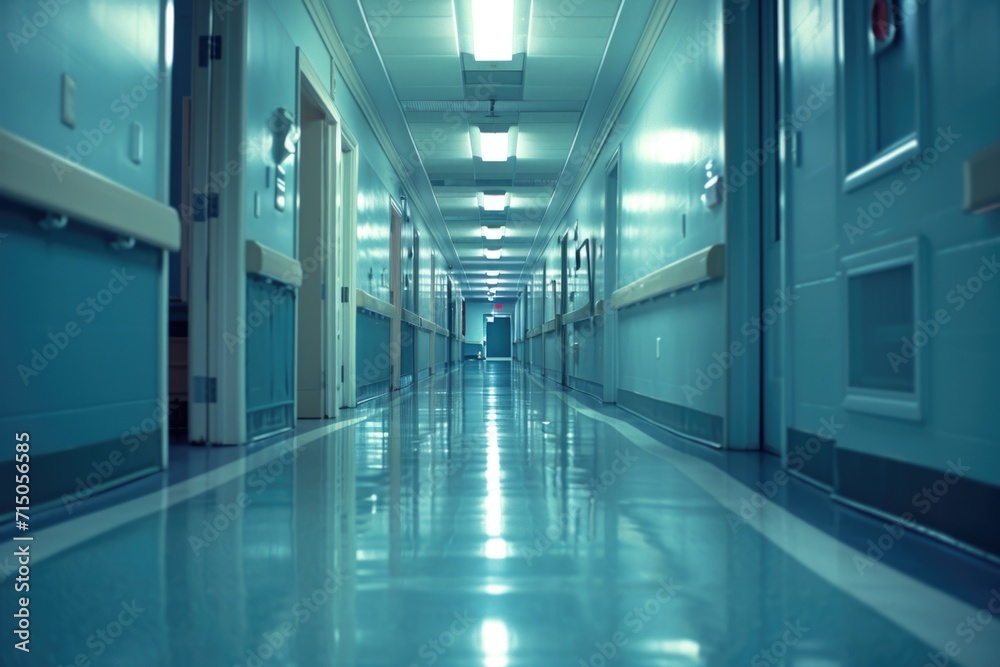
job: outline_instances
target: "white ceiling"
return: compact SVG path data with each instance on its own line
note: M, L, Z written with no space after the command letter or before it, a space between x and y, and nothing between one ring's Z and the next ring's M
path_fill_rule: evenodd
M472 62L471 0L399 0L391 5L397 12L390 14L386 0L360 0L366 19L434 190L435 197L472 288L469 299L486 298L485 270L501 270L498 298L513 298L520 287L516 284L573 143L579 123L613 29L621 0L515 0L515 53L523 53L523 86L475 86L485 75L494 74L490 81L504 81L506 64L469 76L474 85L466 86L463 65L487 69L491 65ZM472 155L469 127L502 130L513 124L518 127L517 157L502 163L486 163ZM481 212L475 195L483 191L511 192L511 205L498 221ZM480 228L485 223L507 225L507 236L502 242L502 260L486 260Z

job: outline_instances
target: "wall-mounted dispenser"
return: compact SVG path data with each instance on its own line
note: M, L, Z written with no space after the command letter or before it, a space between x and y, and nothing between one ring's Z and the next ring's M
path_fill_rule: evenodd
M722 203L722 181L721 174L716 173L716 168L714 162L710 160L706 165L706 177L707 179L701 199L707 208L714 208Z
M275 189L275 206L277 210L284 211L286 203L286 172L283 165L289 158L295 154L300 136L300 129L295 123L293 113L283 108L277 108L272 118L273 142L273 156L276 166Z

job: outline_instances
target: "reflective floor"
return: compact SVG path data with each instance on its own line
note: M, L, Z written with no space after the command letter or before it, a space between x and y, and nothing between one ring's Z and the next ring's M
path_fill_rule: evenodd
M831 502L825 495L798 481L781 477L774 459L756 454L726 454L686 443L613 409L540 383L507 362L468 362L459 370L434 377L396 398L345 411L336 422L303 422L298 434L247 448L175 448L171 472L104 496L69 516L61 509L35 537L31 578L32 654L13 651L10 634L0 656L2 665L95 665L204 667L361 665L497 667L705 665L1000 665L1000 571L988 564ZM11 578L2 585L4 618L13 607Z

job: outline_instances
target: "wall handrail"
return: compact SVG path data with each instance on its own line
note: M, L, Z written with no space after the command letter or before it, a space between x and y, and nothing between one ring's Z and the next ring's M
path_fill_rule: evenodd
M554 318L544 323L541 327L541 333L550 333L557 330L560 325L561 316L557 315Z
M441 335L446 337L451 334L447 329L430 320L424 318L420 318L421 322L421 328L432 333Z
M296 288L301 287L303 280L303 272L299 261L280 252L253 240L246 240L246 272L266 277Z
M6 131L0 129L0 163L5 165L0 171L0 196L86 224L97 229L140 241L165 250L178 251L181 245L180 223L177 211L169 206L134 191Z
M402 309L402 321L420 330L445 336L449 336L451 331L426 318L420 316L407 309Z
M596 314L592 310L590 302L589 302L580 308L562 316L561 321L562 325L567 325L590 318Z
M356 289L356 304L357 308L367 310L389 318L395 317L395 306L392 304L375 297L361 289Z
M725 244L715 244L661 268L615 291L606 306L613 310L620 310L639 303L705 282L723 277L725 270Z
M421 318L410 310L403 308L401 318L402 316L402 321L413 326L418 328L422 328L421 322Z

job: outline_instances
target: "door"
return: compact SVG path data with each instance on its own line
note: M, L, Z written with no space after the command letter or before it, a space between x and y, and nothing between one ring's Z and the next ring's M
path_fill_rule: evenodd
M298 348L297 361L297 418L331 418L327 396L329 384L327 380L332 371L335 352L331 345L332 314L325 296L328 253L323 251L332 243L329 198L327 160L333 150L327 143L331 135L325 113L316 99L307 78L304 74L301 79L300 102L301 141L298 167L299 209L298 258L312 257L317 263L316 270L303 273L303 283L299 290L299 311L297 333Z
M452 340L455 330L455 308L452 279L449 277L446 282L446 288L447 292L446 297L447 309L447 328L449 331L449 336L447 350L447 366L450 370L454 363L454 347Z
M390 391L399 390L401 385L401 328L403 304L402 299L402 266L401 262L402 242L402 213L401 206L390 196L389 200L390 208L390 302L394 307L394 313L390 323L390 338L389 345L390 367Z
M603 296L606 302L618 287L617 242L618 219L620 208L619 165L619 153L615 153L606 169L605 198L604 236L602 253L604 258L604 287ZM604 337L603 402L616 403L617 363L617 319L615 311L606 308L604 316Z
M486 340L486 353L487 359L509 359L511 355L511 320L509 316L486 316L485 334Z
M771 316L766 313L761 313L761 444L766 451L781 455L784 430L783 415L783 362L782 327L776 322L764 326ZM782 264L783 260L782 228L783 222L779 206L782 170L778 160L771 159L763 165L761 183L762 188L761 245L762 288L761 304L770 304L783 288ZM763 120L761 130L761 145L780 145L780 124L782 110L779 59L780 40L783 33L779 23L780 11L776 5L783 3L763 3L761 16L762 36L761 116Z
M558 315L565 315L568 308L568 255L569 231L563 235L561 242L561 265ZM560 381L564 386L568 386L568 326L559 326L559 354L561 373Z

